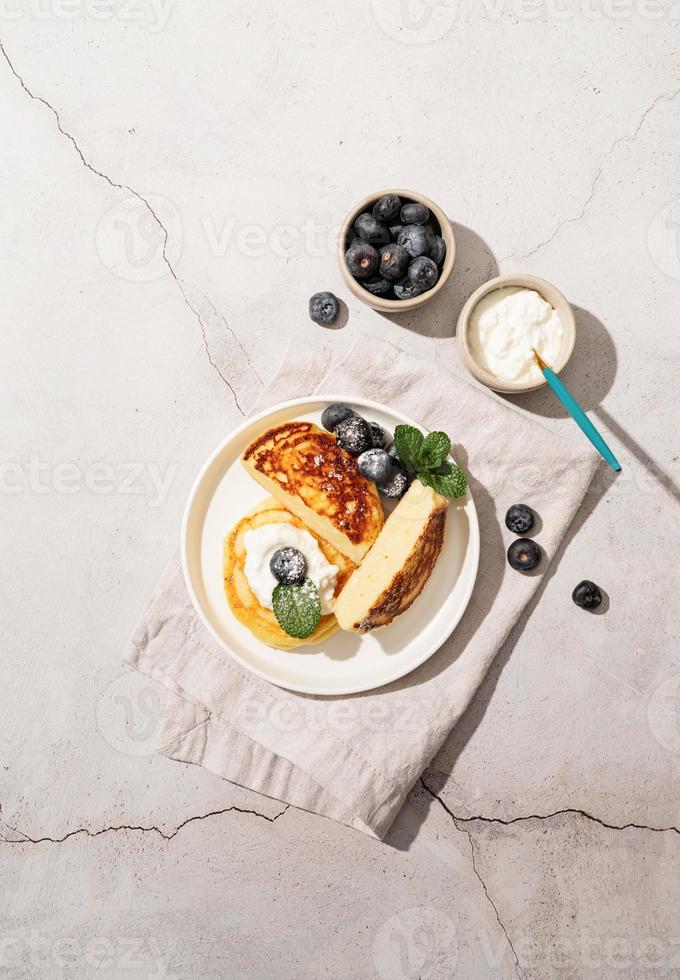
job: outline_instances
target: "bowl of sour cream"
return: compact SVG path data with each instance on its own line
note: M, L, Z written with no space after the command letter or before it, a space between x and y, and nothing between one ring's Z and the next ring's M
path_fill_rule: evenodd
M561 292L545 280L530 275L512 274L498 277L487 282L470 297L460 313L457 328L458 349L462 362L476 379L494 390L505 393L521 393L541 387L546 381L533 356L533 348L557 374L563 369L572 353L575 341L575 321L571 306Z

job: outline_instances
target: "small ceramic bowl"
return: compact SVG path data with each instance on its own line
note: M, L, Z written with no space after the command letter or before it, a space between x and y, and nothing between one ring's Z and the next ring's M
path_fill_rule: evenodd
M560 372L568 362L575 344L575 320L571 306L561 292L550 283L537 277L519 273L500 276L485 283L471 295L460 313L457 326L458 351L463 364L476 379L493 390L504 393L521 393L537 389L546 384L545 377L539 380L524 382L505 381L488 372L474 358L468 342L468 328L472 312L481 299L496 290L506 287L528 288L535 291L558 312L563 328L562 345L559 356L554 364L549 365L556 373Z
M455 263L456 245L451 223L441 208L426 196L409 190L391 188L386 190L378 191L362 199L349 213L344 220L339 237L339 262L341 273L346 284L355 297L378 311L389 313L403 313L408 312L426 303L441 291L450 277ZM383 196L390 193L398 195L404 204L416 202L424 204L430 210L435 231L440 234L446 245L446 256L437 283L429 290L412 299L404 300L388 299L371 294L352 275L346 265L345 254L349 246L353 223L362 212L371 210L376 201Z

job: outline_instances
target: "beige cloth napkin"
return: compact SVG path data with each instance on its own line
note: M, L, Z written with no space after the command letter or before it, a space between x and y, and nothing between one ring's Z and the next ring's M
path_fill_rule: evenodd
M412 674L377 691L347 697L317 698L284 691L249 673L222 651L199 621L188 596L177 561L165 576L131 642L126 658L132 666L161 682L169 691L161 751L172 758L198 764L239 785L341 821L382 838L410 790L466 708L500 646L536 588L584 496L599 460L583 440L566 441L431 361L418 359L377 338L362 338L341 364L330 371L314 353L290 349L279 373L260 398L258 410L287 399L314 393L353 394L380 401L422 422L424 428L445 430L453 437L455 458L467 470L480 521L482 557L471 603L452 636L438 652ZM516 502L528 502L543 519L538 539L546 553L537 574L523 575L508 568L505 552L512 537L502 522L507 507Z

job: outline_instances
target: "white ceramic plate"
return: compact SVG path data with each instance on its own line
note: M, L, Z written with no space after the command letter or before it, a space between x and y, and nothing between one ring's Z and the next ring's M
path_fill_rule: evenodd
M244 667L282 688L318 695L350 694L378 688L409 673L431 656L453 632L469 601L477 573L480 544L477 514L470 494L449 504L443 548L433 574L415 603L391 625L363 636L339 631L323 642L291 651L274 650L259 641L232 616L223 587L223 540L236 522L267 494L244 470L239 457L250 441L268 427L293 419L308 420L320 425L321 412L332 401L344 402L384 427L391 437L397 423L418 424L378 403L339 396L291 400L247 420L218 447L202 467L190 493L182 523L181 546L184 575L192 601L203 623L226 652Z

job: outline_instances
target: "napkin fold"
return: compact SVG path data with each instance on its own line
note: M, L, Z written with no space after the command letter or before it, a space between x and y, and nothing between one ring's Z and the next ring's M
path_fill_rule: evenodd
M376 691L344 697L318 698L282 690L245 670L217 645L200 622L188 596L177 558L161 581L125 655L130 665L163 684L169 693L159 751L172 758L202 766L239 785L345 823L383 838L415 781L430 762L469 703L495 655L536 588L586 492L600 459L587 445L565 441L531 419L466 382L432 360L419 359L380 339L363 337L341 364L328 371L328 355L289 349L279 373L261 395L256 411L291 398L320 393L354 395L379 401L421 422L425 428L448 431L454 441L453 455L467 472L480 523L481 555L477 580L468 608L451 637L434 656L408 676ZM515 502L528 502L543 521L537 538L545 553L536 574L523 575L508 568L505 553L511 536L502 523L506 509ZM388 628L399 630L398 620Z

